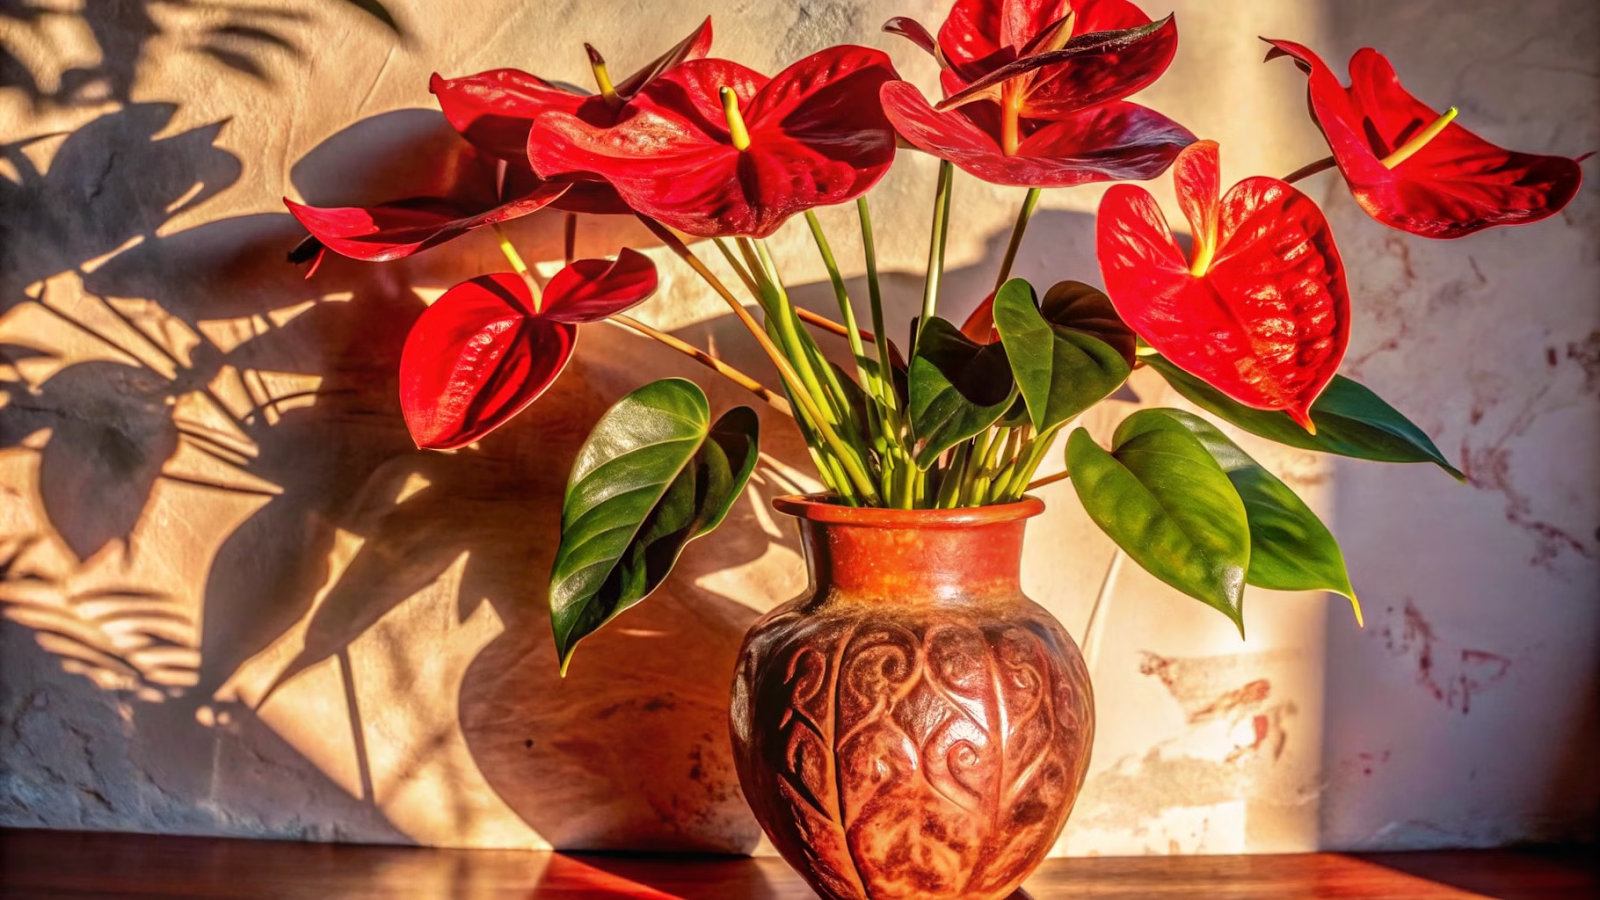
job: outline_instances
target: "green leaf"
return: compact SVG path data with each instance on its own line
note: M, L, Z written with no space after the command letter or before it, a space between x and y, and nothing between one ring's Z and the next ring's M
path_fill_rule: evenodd
M569 480L562 513L561 540L551 575L549 591L552 626L563 675L578 642L650 594L668 575L685 545L718 526L747 482L757 459L758 419L748 407L733 408L712 426L705 394L690 381L673 377L648 384L622 398L599 420L580 452Z
M909 403L913 430L922 446L915 456L916 466L927 470L945 450L981 432L1003 415L1017 393L1002 344L981 345L969 339L953 324L941 318L931 318L923 328L909 371Z
M1242 596L1250 555L1250 535L1244 504L1224 472L1195 436L1181 429L1153 430L1124 436L1119 428L1112 453L1099 447L1084 428L1077 428L1068 439L1066 453L1071 480L1090 518L1129 556L1162 581L1224 613L1243 633Z
M1184 397L1209 412L1252 433L1294 447L1375 461L1404 463L1433 462L1461 482L1466 476L1453 466L1422 430L1363 385L1342 376L1336 376L1310 409L1317 432L1310 435L1282 412L1253 409L1237 402L1156 354L1142 357Z
M1074 417L1115 391L1127 378L1131 370L1121 353L1101 340L1086 333L1054 325L1041 314L1031 287L1022 279L1010 279L997 291L993 305L993 318L1035 430L1041 433Z
M1131 328L1119 317L1107 295L1095 288L1077 281L1062 281L1048 289L1040 303L1040 310L1043 317L1053 325L1070 329L1097 338L1117 351L1131 369L1136 359L1137 337Z
M1285 484L1261 466L1211 423L1183 410L1160 408L1135 412L1118 428L1119 437L1166 428L1182 428L1195 436L1227 475L1243 502L1249 526L1251 551L1246 583L1271 590L1328 590L1349 598L1359 624L1363 616L1351 584L1338 543L1314 512Z

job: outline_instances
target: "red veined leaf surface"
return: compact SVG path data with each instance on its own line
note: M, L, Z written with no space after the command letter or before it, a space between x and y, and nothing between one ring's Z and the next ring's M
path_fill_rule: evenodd
M1148 22L1116 30L1074 34L1061 48L1033 50L968 82L957 91L955 79L942 79L948 95L938 108L946 109L979 99L995 99L1015 105L1022 117L1051 118L1122 99L1151 84L1166 70L1177 50L1176 20L1170 15L1159 22Z
M1350 61L1351 86L1343 87L1331 69L1306 47L1289 41L1267 40L1274 47L1267 57L1290 56L1307 75L1311 110L1356 201L1378 222L1419 236L1444 239L1461 237L1493 226L1526 224L1548 217L1563 208L1577 192L1583 178L1578 159L1510 151L1490 143L1453 121L1412 155L1390 168L1382 161L1441 116L1404 89L1388 59L1370 47L1359 50Z
M1008 156L1002 147L997 116L990 110L963 107L943 112L936 111L912 84L896 81L884 85L880 94L884 110L900 135L916 147L948 161L989 183L1027 187L1066 187L1093 182L1152 179L1166 170L1180 151L1194 141L1194 136L1185 128L1157 112L1130 102L1117 101L1051 120L1022 120L1022 138L1014 154Z
M1052 117L1127 97L1156 80L1170 64L1177 48L1177 30L1170 16L1156 27L1150 18L1127 0L957 0L935 39L922 24L901 16L886 22L884 30L906 37L941 63L941 82L948 97L975 87L981 97L999 99L998 81L1019 78L1014 97L1025 117ZM1121 39L1108 37L1110 32L1123 32Z
M1115 185L1104 196L1097 220L1097 251L1107 293L1121 318L1168 360L1236 400L1254 408L1283 411L1311 431L1310 407L1335 374L1349 341L1349 299L1341 261L1325 216L1308 197L1278 179L1255 177L1240 182L1219 198L1219 156L1216 142L1201 141L1183 151L1173 169L1179 198L1195 234L1195 260L1186 259L1154 197L1135 185Z
M577 324L601 320L641 303L654 293L658 285L657 271L652 261L643 254L625 247L616 259L581 259L570 263L552 278L543 291L541 316L556 322Z
M400 397L407 427L419 448L449 450L477 441L537 399L559 375L572 355L577 335L577 326L533 315L529 288L517 274L502 273L474 278L450 289L417 319L403 349L400 370Z
M543 113L527 149L532 168L544 178L595 175L608 181L634 210L694 236L769 236L788 216L818 206L848 201L867 191L887 170L895 153L894 133L878 104L861 101L896 76L887 56L878 50L840 45L806 57L771 79L733 62L714 59L688 60L647 85L615 127L600 129L567 112ZM724 86L733 90L751 140L744 151L734 147L718 91Z
M598 96L553 83L518 69L502 68L447 80L436 73L430 78L430 88L453 127L481 150L506 160L523 164L533 120L542 112L556 110L571 113L602 127L614 124L620 112ZM624 103L638 93L648 82L686 59L703 57L709 50L713 38L710 17L672 49L615 85L616 94Z

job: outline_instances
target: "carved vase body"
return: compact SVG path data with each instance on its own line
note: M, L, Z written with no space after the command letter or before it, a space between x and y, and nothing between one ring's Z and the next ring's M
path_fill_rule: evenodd
M731 731L740 781L755 815L784 858L827 900L995 900L1009 896L1043 859L1062 830L1087 770L1093 734L1093 696L1079 649L1052 616L1020 591L1019 574L1024 521L1044 508L1038 500L966 510L908 511L851 508L786 497L777 508L799 518L812 583L805 594L762 617L746 636L733 688Z

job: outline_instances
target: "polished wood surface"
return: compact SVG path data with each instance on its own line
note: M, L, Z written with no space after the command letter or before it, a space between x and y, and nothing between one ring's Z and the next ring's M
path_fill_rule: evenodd
M513 851L466 851L69 832L0 830L0 898L157 897L346 900L353 898L517 898L537 900L807 900L815 895L778 859L577 855ZM1405 854L1102 858L1047 860L1025 887L1031 900L1380 900L1588 900L1600 896L1600 879L1582 849L1543 849Z

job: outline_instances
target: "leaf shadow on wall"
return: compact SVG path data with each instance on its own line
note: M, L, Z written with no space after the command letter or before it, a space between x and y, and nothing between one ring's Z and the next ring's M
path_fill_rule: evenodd
M633 645L586 648L590 671L634 669L594 693L558 680L542 596L567 468L590 423L641 373L695 375L675 355L607 326L590 329L572 373L536 407L474 449L446 455L416 451L404 430L395 383L403 337L425 304L410 285L438 272L330 261L309 284L283 259L301 231L287 214L241 216L161 235L169 217L211 199L239 178L239 161L214 145L223 122L158 139L175 108L145 103L103 116L65 139L46 170L1 182L10 216L0 277L8 323L0 429L13 460L31 460L35 490L18 492L0 540L0 606L9 640L33 646L6 656L6 719L23 722L17 759L42 759L71 726L38 699L72 695L97 717L73 751L81 760L127 755L135 770L103 773L85 761L52 803L24 802L24 824L130 826L145 812L116 791L87 818L74 799L147 777L177 807L212 806L168 823L179 830L404 841L419 832L436 841L472 833L478 798L464 796L475 777L454 716L474 750L513 729L521 759L484 775L546 836L567 844L749 850L759 833L738 795L722 737L731 657L754 611L686 582L672 585L633 619ZM408 159L445 124L437 114L395 113L352 127L303 159L296 181L392 191L401 172L364 163L363 144L382 145L385 159ZM756 560L774 542L741 509L703 572ZM439 807L419 829L415 810L389 823L379 787L399 795L421 774ZM434 647L487 603L500 632L487 646ZM326 676L347 719L351 763L329 767ZM383 625L413 599L452 620L410 632ZM433 262L474 272L500 268L464 242ZM644 782L640 762L669 751L686 761ZM653 727L622 727L629 704L662 715ZM469 657L441 683L432 662L452 655ZM575 773L608 805L570 795ZM524 742L531 733L546 757L530 771ZM589 376L607 370L618 390L596 392ZM712 391L719 408L737 398Z
M32 705L41 684L91 699L97 683L107 696L80 757L91 761L116 740L176 808L210 801L223 815L189 809L180 830L385 840L470 840L481 816L480 777L516 815L558 848L750 851L761 835L738 789L726 736L727 691L741 637L758 613L735 596L781 598L799 588L796 532L766 512L772 497L796 489L766 464L717 536L690 546L676 574L655 596L582 646L568 679L558 677L544 597L567 470L589 426L618 395L653 378L679 374L707 385L714 410L753 401L676 354L613 326L586 326L572 368L540 402L471 450L425 454L410 444L396 399L399 351L428 291L505 265L480 234L398 264L371 266L331 259L309 283L283 258L302 232L284 213L237 216L162 235L161 225L228 189L240 176L239 160L215 146L222 122L160 138L175 112L170 105L138 104L104 116L67 137L45 173L22 168L18 146L4 148L24 180L0 182L8 206L0 298L20 333L71 339L6 346L0 433L14 453L37 455L35 532L0 535L0 613L85 680L56 671L0 700L8 719L32 722L28 757L46 758L62 727ZM414 162L451 134L438 113L409 110L368 118L327 139L293 168L295 187L312 203L369 203L427 187ZM729 314L678 332L777 383ZM979 265L949 272L945 305L957 319L985 293L1005 242L996 236ZM807 471L805 448L783 417L763 411L763 449L769 457ZM536 215L512 230L530 258L559 257L560 217ZM642 245L637 225L584 219L585 255ZM916 307L916 277L889 278L891 314L900 322ZM1086 233L1082 216L1041 212L1033 228L1054 235ZM829 313L832 290L826 283L796 286L796 302ZM127 828L135 815L115 796L88 821ZM7 676L46 664L46 655L7 654ZM111 777L88 768L78 786L97 791ZM83 825L82 811L37 824ZM132 711L126 728L112 697Z
M271 83L276 57L298 62L307 55L300 39L314 21L308 12L265 4L231 4L191 0L85 0L80 8L34 0L0 0L0 87L21 89L34 106L89 106L110 101L129 103L139 69L154 44L169 53L175 45L263 83ZM325 0L326 5L349 7L400 37L405 33L380 0ZM48 61L30 43L51 48Z
M339 791L246 706L214 703L198 687L207 665L196 622L210 620L172 579L186 562L180 541L292 493L292 479L275 477L271 425L327 417L329 407L284 395L252 397L243 380L267 372L294 372L293 344L209 339L207 328L266 312L265 300L291 305L310 293L291 277L277 284L252 267L255 254L291 235L286 215L232 219L162 237L160 227L229 188L240 176L240 161L214 144L226 121L163 136L177 107L149 102L107 113L63 138L46 171L39 172L20 151L27 139L2 148L20 177L0 181L8 214L0 244L0 305L11 336L0 371L0 441L9 471L31 473L36 490L8 492L0 613L8 622L5 691L9 762L36 762L54 801L23 804L24 824L126 827L151 816L178 830L326 837L351 832L399 839L381 815ZM266 812L255 793L292 799ZM299 415L280 416L279 403L301 400ZM30 628L35 641L17 640L9 622ZM41 666L37 649L54 654L59 667ZM201 798L228 812L198 809Z

